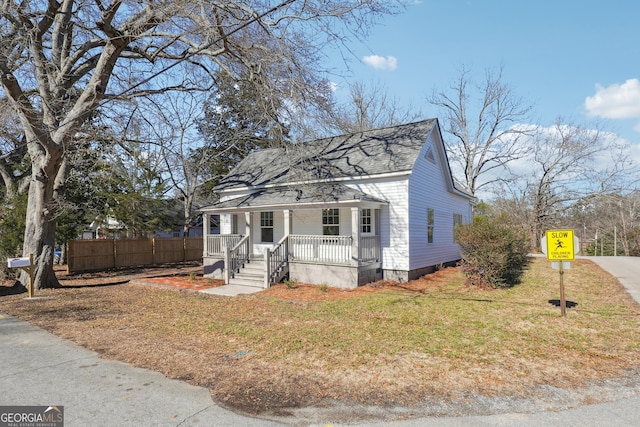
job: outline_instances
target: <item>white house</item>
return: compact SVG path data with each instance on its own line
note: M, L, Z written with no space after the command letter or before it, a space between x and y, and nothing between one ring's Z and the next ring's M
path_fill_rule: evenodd
M458 186L452 177L437 118L423 121L252 152L215 187L221 201L201 209L205 226L213 215L220 216L220 235L204 234L204 275L226 279L227 283L251 284L266 287L287 277L300 282L350 288L381 279L407 281L433 271L436 266L460 260L460 252L453 236L454 225L471 221L473 197Z

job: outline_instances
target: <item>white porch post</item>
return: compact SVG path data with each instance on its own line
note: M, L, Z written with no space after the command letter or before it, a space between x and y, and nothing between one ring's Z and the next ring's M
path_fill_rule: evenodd
M208 254L208 237L210 230L210 216L207 212L202 214L203 220L203 256L207 256Z
M288 236L293 233L292 232L293 222L292 224L293 211L291 210L286 210L282 213L284 213L284 236Z
M224 276L225 284L229 284L232 274L230 266L231 266L231 256L230 254L231 250L228 246L224 248Z
M253 212L245 212L245 235L248 236L249 247L248 252L248 256L251 258L253 255Z
M359 265L359 261L360 229L360 207L351 207L352 221L351 234L352 238L351 253L351 264L357 266Z

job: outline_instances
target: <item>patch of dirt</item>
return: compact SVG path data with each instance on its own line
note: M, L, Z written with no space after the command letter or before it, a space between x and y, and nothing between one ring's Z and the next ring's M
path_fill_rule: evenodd
M200 290L212 286L221 286L222 282L214 284L208 279L202 278L202 265L198 262L166 264L106 270L104 271L69 274L65 265L54 265L54 271L59 282L62 287L79 287L119 285L142 279L151 283L155 282L161 285L178 288L190 288L184 285L188 280L203 285ZM15 279L0 280L0 296L20 294L27 291L24 287L16 283Z
M187 262L183 263L168 264L107 270L105 271L68 274L65 266L55 266L54 270L59 281L62 286L91 286L108 285L126 283L132 280L152 278L167 278L184 276L188 276L192 274L202 277L202 265L198 262Z

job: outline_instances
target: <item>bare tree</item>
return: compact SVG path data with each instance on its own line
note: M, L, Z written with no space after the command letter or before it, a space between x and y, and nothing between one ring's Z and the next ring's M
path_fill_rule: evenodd
M357 36L362 35L371 19L389 11L389 3L382 0L310 0L302 2L290 0L275 3L269 0L244 1L186 0L159 2L72 0L55 1L34 0L0 3L0 95L9 99L21 122L32 167L23 253L32 253L36 256L35 283L37 288L58 285L52 266L54 243L56 200L64 198L66 171L71 166L66 153L72 151L75 136L97 108L114 99L133 98L170 90L208 89L213 71L222 67L232 74L243 68L262 81L288 83L276 87L302 98L320 78L314 68L321 69L316 51L320 43L344 39L350 30ZM154 79L161 74L172 76L163 83Z
M209 161L209 156L196 154L195 148L202 146L202 140L197 128L197 124L202 114L202 110L207 95L203 92L176 92L165 94L157 99L150 99L150 104L143 115L150 131L149 137L157 143L163 154L164 169L171 184L172 191L182 203L183 227L183 234L188 235L189 229L195 224L194 205L197 193L203 182L202 177Z
M176 197L182 202L184 222L182 232L186 235L197 220L195 209L196 201L204 196L211 197L209 189L257 144L255 140L260 138L255 128L246 126L247 122L259 115L259 120L266 120L268 115L262 106L251 105L245 97L244 83L223 72L216 74L215 91L212 96L204 92L180 92L168 94L148 100L143 117L148 122L149 135L162 149L166 172ZM257 94L252 83L250 92L254 98ZM233 106L228 105L227 101L233 102Z
M452 137L444 139L453 167L459 167L465 178L464 182L471 193L475 195L478 190L503 179L500 175L493 173L497 169L502 170L511 162L522 157L526 149L521 143L521 137L526 135L527 128L520 126L528 117L531 107L515 94L509 86L502 81L502 69L495 71L487 70L483 83L477 84L472 81L468 70L463 69L448 91L436 91L428 98L428 102L439 108L444 131Z
M594 254L636 256L640 256L640 191L635 191L600 194L589 196L579 201L578 206L582 207L584 228L583 237L585 242L593 239L593 246Z
M387 89L378 82L374 82L368 85L362 82L355 82L349 86L349 97L343 104L332 100L332 105L328 108L324 108L319 119L319 126L325 134L345 133L352 133L402 124L422 119L420 111L411 106L401 106L398 99L390 96Z
M545 229L557 226L562 212L561 208L569 201L577 200L580 193L587 188L580 188L581 177L586 177L589 172L593 171L596 155L603 150L601 132L588 130L565 124L559 119L551 129L540 129L534 140L532 155L526 158L532 161L532 168L525 179L527 184L527 193L531 202L532 212L532 242L535 246Z
M527 141L528 153L519 163L520 177L511 182L512 191L521 191L528 203L530 211L528 220L531 230L532 244L537 245L545 229L561 226L567 222L571 205L578 201L619 191L630 164L627 160L623 150L610 135L596 128L586 128L572 124L560 118L550 128L535 127L535 134Z

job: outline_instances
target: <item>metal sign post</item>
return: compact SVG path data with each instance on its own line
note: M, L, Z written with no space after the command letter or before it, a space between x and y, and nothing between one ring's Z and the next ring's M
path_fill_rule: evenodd
M548 260L553 261L557 261L560 279L560 307L562 317L566 317L566 304L564 280L564 273L565 267L569 268L570 264L568 261L575 260L576 248L579 248L579 242L573 231L565 229L563 230L551 230L547 231L541 242L542 251L546 254Z
M565 296L564 279L564 271L563 262L560 262L559 265L560 287L560 303L561 315L562 317L566 317L566 300Z

